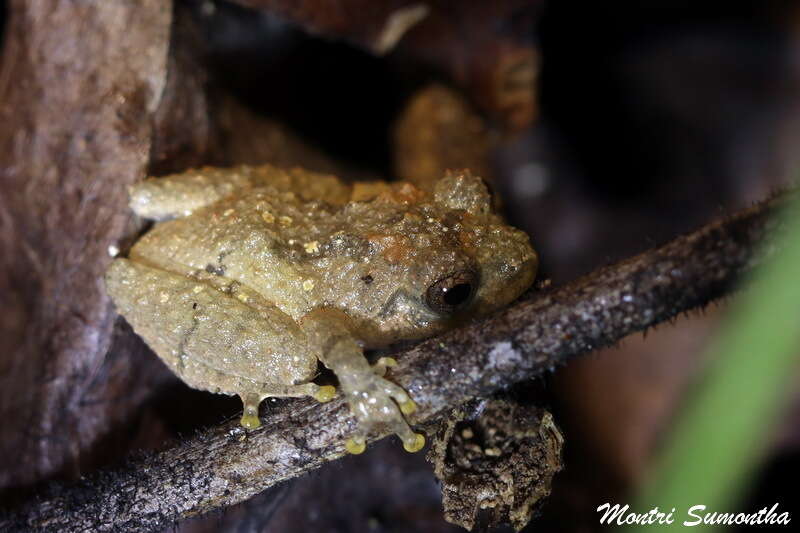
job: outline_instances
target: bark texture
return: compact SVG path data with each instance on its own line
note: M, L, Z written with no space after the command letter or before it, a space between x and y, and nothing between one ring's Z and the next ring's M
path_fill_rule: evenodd
M110 259L108 249L122 237L127 219L125 186L144 176L151 146L151 120L160 104L165 84L171 10L170 3L158 0L91 2L60 0L11 0L0 71L0 287L3 312L0 316L0 332L5 356L0 362L0 487L24 485L55 473L77 471L81 456L114 422L91 408L114 391L116 402L137 402L140 396L114 387L128 363L105 359L115 320L100 279Z

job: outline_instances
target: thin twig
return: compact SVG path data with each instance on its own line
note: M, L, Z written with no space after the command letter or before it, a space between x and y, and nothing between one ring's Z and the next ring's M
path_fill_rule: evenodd
M418 424L433 423L442 414L472 398L493 393L539 375L575 356L615 343L632 332L641 331L727 293L735 280L770 254L777 223L771 215L782 201L777 197L646 252L545 293L532 293L500 313L417 345L403 353L389 377L407 389L420 407L412 421ZM50 493L0 522L0 530L156 531L189 517L236 504L272 486L316 468L344 455L343 443L355 426L343 400L321 405L305 400L292 400L272 409L262 430L244 432L235 420L203 432L171 449L145 457L120 470L101 472L75 485L51 489Z

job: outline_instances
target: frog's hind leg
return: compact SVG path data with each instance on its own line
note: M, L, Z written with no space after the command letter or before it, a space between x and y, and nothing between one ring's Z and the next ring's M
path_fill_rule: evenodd
M243 403L243 412L240 425L248 429L255 429L261 426L258 410L261 403L267 397L299 397L310 396L323 403L329 401L335 397L336 393L335 387L328 385L321 386L314 383L307 383L299 385L261 385L254 391L238 393Z
M192 387L217 393L239 394L245 406L243 425L250 427L258 427L257 408L262 399L272 396L312 396L321 402L334 398L335 390L332 386L321 386L311 383L318 371L318 360L306 345L304 334L294 320L254 291L244 286L221 283L224 278L189 271L179 274L125 259L115 259L106 275L106 287L118 310L161 359L186 383Z

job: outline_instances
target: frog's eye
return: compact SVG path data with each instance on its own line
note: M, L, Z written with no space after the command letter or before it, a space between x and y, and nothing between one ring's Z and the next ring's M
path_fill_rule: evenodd
M437 313L444 315L450 315L466 307L471 301L476 291L478 283L478 276L473 270L461 270L442 278L429 286L425 294L425 302L430 309Z

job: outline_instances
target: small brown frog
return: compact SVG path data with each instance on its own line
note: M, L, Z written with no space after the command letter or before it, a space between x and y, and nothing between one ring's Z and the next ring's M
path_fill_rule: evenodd
M268 165L255 167L204 168L162 178L150 178L131 188L131 208L140 216L160 222L131 248L128 258L114 260L106 276L107 289L118 310L163 361L189 386L214 392L239 395L245 405L241 423L247 428L259 427L258 406L265 397L309 395L323 402L335 397L335 388L313 383L320 361L333 371L359 425L358 433L345 444L350 453L362 452L371 427L383 425L398 435L409 452L424 446L424 436L413 432L402 415L412 413L416 405L402 388L382 377L387 367L396 363L387 357L370 366L362 350L436 334L462 318L486 313L512 301L533 282L538 260L526 234L505 224L493 211L486 185L468 172L448 173L428 195L408 183L344 183L335 177L298 170L283 170Z

